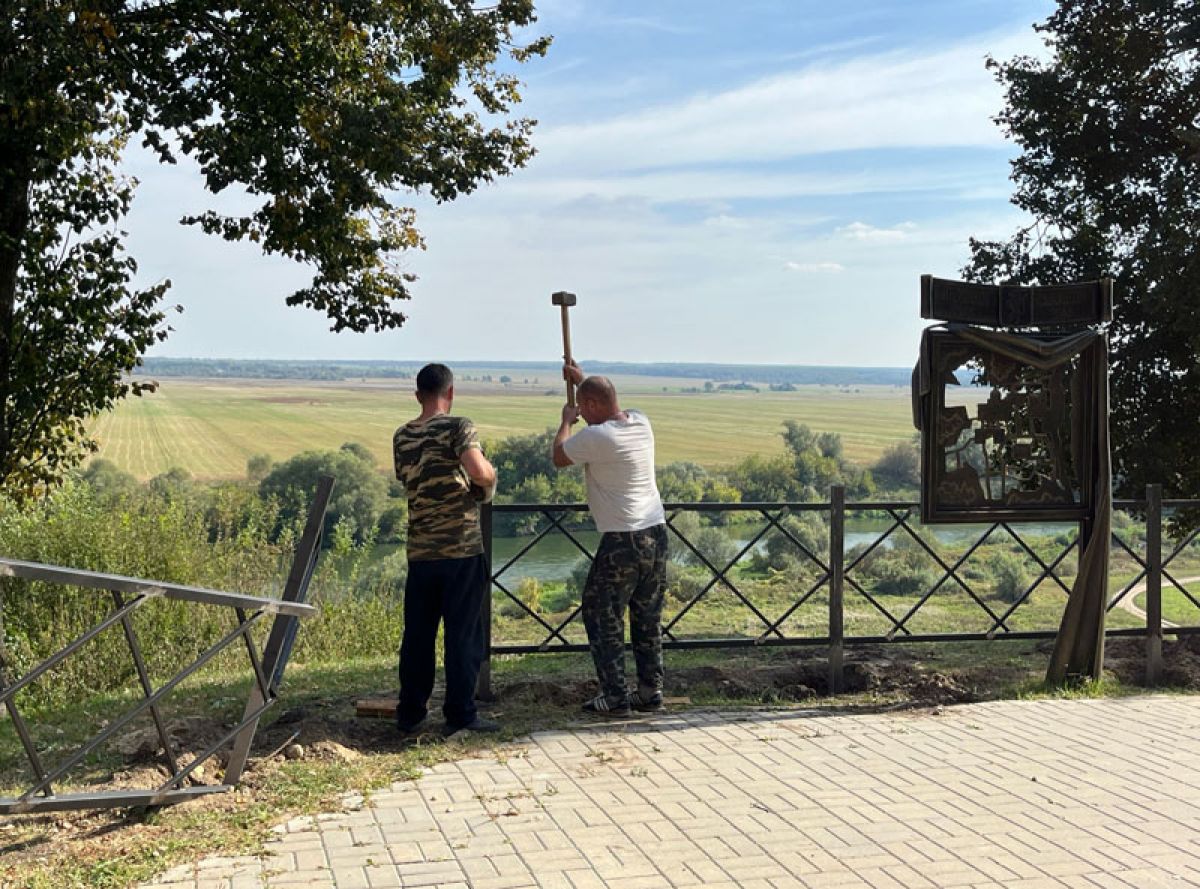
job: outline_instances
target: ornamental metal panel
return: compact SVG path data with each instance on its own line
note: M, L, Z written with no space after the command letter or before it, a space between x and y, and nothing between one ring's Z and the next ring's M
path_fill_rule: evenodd
M931 394L924 402L922 425L922 519L924 523L1082 520L1091 515L1093 494L1091 461L1096 442L1092 400L1085 395L1095 362L1105 360L1102 339L1085 348L1076 358L1048 369L1035 368L972 342L952 330L930 330L929 339Z
M921 278L921 314L923 318L1009 328L1079 327L1111 321L1113 284L1111 279L1051 286L993 285L943 279L924 274Z

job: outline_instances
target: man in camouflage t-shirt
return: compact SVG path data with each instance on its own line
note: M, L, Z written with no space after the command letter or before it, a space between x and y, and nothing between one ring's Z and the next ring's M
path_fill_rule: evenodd
M462 729L494 732L499 725L478 715L473 699L485 641L480 607L490 585L479 520L479 501L490 495L496 483L495 470L483 454L474 425L468 418L449 416L454 394L452 372L443 364L429 364L418 373L416 396L422 407L420 416L396 430L393 440L395 473L407 490L409 516L403 636L399 661L400 694L396 720L401 731L412 732L424 721L434 682L436 638L439 622L444 624L445 699L443 708L446 735Z

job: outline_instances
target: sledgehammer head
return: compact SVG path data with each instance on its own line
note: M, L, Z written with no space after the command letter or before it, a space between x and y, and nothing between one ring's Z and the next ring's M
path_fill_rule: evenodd
M576 305L577 299L576 294L564 291L560 291L552 294L552 304L558 306L572 306Z

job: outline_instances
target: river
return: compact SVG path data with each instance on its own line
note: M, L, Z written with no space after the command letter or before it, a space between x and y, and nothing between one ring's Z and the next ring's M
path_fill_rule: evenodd
M543 581L560 581L566 579L583 555L575 545L560 533L554 532L545 537L503 574L501 580L516 582L525 577L533 577ZM848 521L844 536L844 546L847 551L858 545L872 543L890 526L887 520ZM944 546L975 539L987 529L987 524L943 525L932 529L935 536ZM533 538L526 537L496 537L493 541L493 562L495 570L499 570ZM1024 523L1015 528L1025 538L1060 535L1078 527L1072 523ZM742 524L729 527L730 537L742 546L757 532L759 527ZM572 534L593 553L601 536L595 531L579 531ZM1008 538L1000 529L992 537L992 541L1002 541ZM906 533L900 528L882 545L890 547L892 538ZM677 538L671 534L671 547L683 547Z

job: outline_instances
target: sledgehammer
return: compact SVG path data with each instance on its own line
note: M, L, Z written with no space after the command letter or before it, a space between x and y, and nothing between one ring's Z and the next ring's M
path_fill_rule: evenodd
M570 306L576 305L577 299L574 293L563 291L552 293L552 304L561 307L561 313L564 355L564 361L569 364L573 361L572 357L568 310ZM575 387L573 381L567 380L566 387L567 403L572 407L576 406Z

